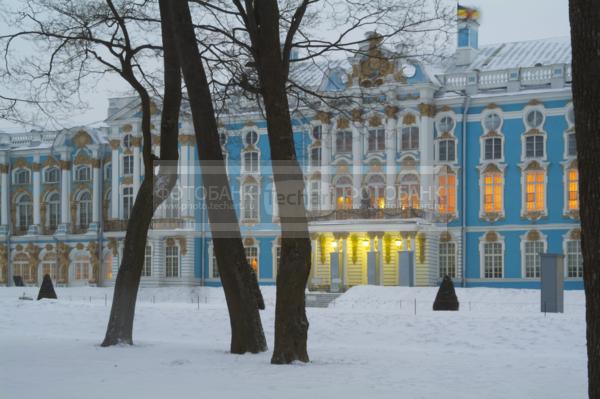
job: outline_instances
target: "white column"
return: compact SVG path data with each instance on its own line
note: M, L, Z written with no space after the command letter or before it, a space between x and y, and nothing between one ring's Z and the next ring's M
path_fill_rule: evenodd
M34 231L37 232L41 223L40 210L41 206L40 201L41 183L40 178L40 172L41 166L39 162L40 158L39 153L34 154L34 160L32 164L33 176L33 217Z
M378 254L377 259L379 274L379 285L384 285L384 278L383 245L383 234L377 235L378 250Z
M326 210L331 209L331 194L330 190L331 174L330 168L331 160L331 151L333 130L331 124L323 124L321 134L321 209Z
M136 137L133 141L133 194L134 198L136 197L140 186L141 166L141 158L139 138Z
M100 221L100 207L102 206L102 202L100 184L101 179L100 174L100 161L101 160L97 159L92 160L93 174L93 193L92 216L92 223L98 224Z
M180 172L179 177L180 201L181 205L184 207L181 216L186 217L190 216L190 207L188 207L189 201L188 191L190 190L190 175L190 167L189 154L190 146L189 144L190 136L186 135L182 135L180 138L180 153L179 166Z
M61 170L61 223L64 228L63 230L64 232L69 222L70 208L69 193L70 195L70 168L69 153L67 149L61 153L61 160L60 164Z
M434 155L433 133L434 125L434 108L432 103L423 103L419 105L421 121L420 119L419 136L420 168L420 204L423 209L432 209L434 201L433 173Z
M9 225L8 208L9 210L9 200L8 169L8 164L3 163L7 161L4 159L0 159L0 177L0 182L1 186L0 191L1 191L0 204L0 224L5 226Z
M120 165L119 152L120 140L111 140L110 143L112 149L111 160L111 212L110 219L119 219L119 187Z
M341 271L342 287L346 287L348 283L347 273L348 265L347 258L348 260L347 252L348 254L347 247L347 243L348 235L344 235L342 238L342 266L343 270Z
M385 131L386 137L386 142L385 146L386 150L386 188L385 192L386 204L386 208L396 208L395 204L397 195L395 192L396 166L396 120L389 116L386 121L386 127Z
M353 201L353 208L356 209L360 208L360 204L362 196L361 186L362 176L363 138L361 134L363 130L363 126L361 122L355 121L352 124L352 150L353 164L352 168L353 178L353 186L355 194Z

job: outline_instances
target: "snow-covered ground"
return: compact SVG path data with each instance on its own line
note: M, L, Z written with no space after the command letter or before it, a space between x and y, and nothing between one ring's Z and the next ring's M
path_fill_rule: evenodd
M436 288L370 287L354 287L326 309L308 309L310 363L287 366L269 365L270 353L240 356L228 354L229 326L222 290L217 288L170 288L142 289L136 315L133 347L100 348L109 313L112 288L57 288L59 300L27 301L16 299L24 292L35 297L37 288L0 288L0 399L39 398L146 398L411 398L519 398L586 398L586 373L584 299L582 292L565 292L565 314L545 314L539 312L539 290L456 289L462 306L460 312L431 312ZM268 306L262 316L269 347L273 347L274 288L266 287L262 289Z

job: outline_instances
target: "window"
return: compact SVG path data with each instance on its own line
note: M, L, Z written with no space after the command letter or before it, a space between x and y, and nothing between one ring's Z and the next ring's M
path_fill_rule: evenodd
M579 198L578 175L578 168L571 168L567 170L567 189L568 187L567 196L567 210L579 210Z
M29 262L25 261L17 261L13 262L13 276L21 276L24 281L30 281L31 279L30 269Z
M567 136L567 155L570 156L577 156L576 136L575 133L569 133Z
M244 141L247 146L256 145L258 141L258 136L257 132L253 131L250 131L245 134L245 136Z
M439 277L443 279L446 275L452 278L456 278L456 244L452 242L441 242L439 245Z
M165 257L166 273L166 277L179 277L179 248L175 245L167 245L165 249Z
M310 163L311 167L320 167L321 165L321 147L313 147L311 150Z
M501 119L500 115L494 112L488 114L484 117L483 124L486 130L489 131L498 131L501 125L502 120Z
M55 230L59 223L60 213L60 198L59 194L55 192L50 194L47 199L46 226L51 230Z
M544 120L544 117L541 111L537 110L533 110L528 113L527 114L526 119L527 125L531 128L539 129L542 125Z
M123 147L126 148L130 148L131 146L132 139L132 135L125 135L123 139Z
M90 275L89 270L89 258L87 257L81 256L76 258L73 266L74 270L75 280L89 280Z
M410 208L417 209L419 208L419 198L420 186L416 175L410 174L412 175L407 175L402 178L399 189L399 205L401 209L406 209Z
M174 188L164 204L165 208L165 217L169 219L176 219L180 218L180 207L181 209L180 200L180 193L178 189Z
M382 176L378 175L375 175L370 178L368 182L368 187L369 201L370 208L376 208L381 209L385 208L385 182Z
M385 151L385 129L370 129L368 132L368 151L370 152Z
M352 197L353 199L352 190L353 192L352 181L347 177L342 177L337 180L335 187L335 203L336 209L352 209Z
M451 139L444 139L439 141L439 148L438 161L444 161L451 162L455 161L455 140Z
M526 187L525 194L526 210L537 212L545 210L545 172L542 170L534 170L532 171L526 171L525 176Z
M502 139L497 137L489 138L485 139L484 150L484 160L498 160L502 158Z
M132 175L133 173L134 165L133 167L134 161L133 155L127 155L123 157L123 171L124 175Z
M447 133L453 130L455 123L453 119L449 116L443 116L438 123L438 130L444 133Z
M258 258L258 248L255 246L247 246L249 247L245 247L245 252L248 263L257 275L258 275L259 271Z
M544 135L530 135L525 138L525 143L526 147L525 156L527 158L544 158Z
M258 185L254 183L248 183L243 185L242 190L242 219L252 219L257 220L259 217L259 200Z
M544 243L540 240L535 241L526 241L524 244L525 275L526 278L540 278L540 268L541 260L539 254L544 252Z
M79 182L86 182L91 180L90 173L90 168L86 166L80 166L76 169L75 176L75 180Z
M313 210L318 210L320 207L320 181L315 179L314 179L310 181L309 190L310 194L310 209Z
M54 283L57 279L57 266L55 262L53 261L44 261L42 264L42 276L49 275Z
M452 174L444 174L439 176L438 185L438 200L439 212L443 214L454 214L456 210L456 175Z
M27 229L32 223L33 208L32 206L31 197L27 194L22 194L17 201L17 228L22 231Z
M352 153L352 131L338 131L336 134L336 153Z
M401 146L402 150L417 150L419 145L419 128L415 126L407 127L402 128L401 133Z
M128 220L130 216L133 205L133 188L131 187L124 187L123 190L123 219Z
M215 279L220 278L220 275L218 266L217 259L216 255L214 251L214 247L213 246L212 264L212 268L211 277Z
M566 242L566 253L567 275L570 278L579 278L583 277L583 259L581 251L581 244L580 240L570 240Z
M320 125L316 125L318 126L313 126L312 131L312 133L311 133L314 140L320 140L322 135L322 126Z
M141 276L144 277L150 277L152 273L152 247L148 244L145 248L144 258L144 262L142 271Z
M483 192L484 192L483 201L484 211L487 213L497 213L502 211L503 207L503 176L501 172L492 172L484 174L483 179L484 179Z
M92 218L92 208L91 197L89 192L85 192L80 195L78 203L78 223L80 228L84 229L88 228Z
M256 151L246 151L248 152L244 152L243 157L244 162L243 163L243 172L248 173L258 173L258 152Z
M49 168L45 170L44 175L44 181L47 183L58 183L59 179L59 170L56 168Z
M110 180L112 176L112 164L107 164L105 167L105 172L104 176L105 180Z
M483 244L484 268L484 278L503 278L503 257L502 244L497 242L487 242Z
M26 169L20 169L15 172L15 184L30 184L30 171Z

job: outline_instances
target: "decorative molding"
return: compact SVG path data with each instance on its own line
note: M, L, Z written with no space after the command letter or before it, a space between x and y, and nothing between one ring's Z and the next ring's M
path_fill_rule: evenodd
M30 167L29 163L23 158L17 158L13 163L13 168L25 168L29 169Z
M379 115L375 114L368 119L368 122L369 126L376 127L382 126L382 119Z
M422 117L423 116L424 116L432 118L436 115L436 110L435 105L431 104L424 103L420 103L419 105L418 103L418 109Z
M179 242L180 250L180 254L183 256L187 254L187 242L185 237L183 236L178 236L174 238Z
M361 109L353 109L351 112L351 118L353 122L362 122L362 118L363 110Z
M59 162L59 166L61 170L70 170L71 168L71 163L70 161L60 160Z
M121 127L121 131L125 133L129 133L130 132L134 129L133 128L131 124L125 124Z
M133 184L133 177L131 176L124 176L123 179L122 184L125 185L129 185Z
M385 115L389 118L395 118L399 110L399 107L389 105L385 107L384 110Z
M8 173L9 168L7 164L0 164L0 173L4 174Z
M90 144L92 144L93 141L90 135L84 130L80 130L74 135L73 140L73 142L77 148L81 148L85 147Z
M91 159L90 162L92 167L98 169L101 167L101 160L99 159Z
M138 137L132 136L131 139L131 146L136 147L141 147L142 143L142 137Z
M120 147L121 141L118 139L111 139L109 143L112 149L112 150L116 150Z
M329 124L331 121L331 114L330 112L322 111L317 111L317 112L314 117L314 120L317 120L324 124Z
M41 170L42 166L40 163L35 163L35 162L31 164L31 167L34 172L39 172Z
M350 125L349 121L347 118L343 117L339 117L337 120L336 125L337 129L348 129Z
M416 123L416 119L415 115L411 113L408 113L403 116L402 123L405 125L409 125L414 124Z
M193 135L179 135L179 143L182 145L195 145L196 141L195 136Z
M76 165L86 164L90 164L92 160L86 152L80 151L77 155L73 161L73 164Z
M118 243L116 238L112 237L108 239L107 249L111 250L113 257L117 257L118 255Z

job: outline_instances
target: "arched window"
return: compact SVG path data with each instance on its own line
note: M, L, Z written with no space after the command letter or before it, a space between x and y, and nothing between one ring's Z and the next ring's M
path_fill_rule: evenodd
M90 193L86 191L81 193L79 197L77 206L78 208L77 212L78 216L78 224L81 229L87 229L92 220L92 205Z
M493 131L497 132L501 125L502 121L502 119L499 114L495 112L491 112L484 116L483 123L484 128L488 131Z
M106 180L110 180L112 177L112 165L113 164L109 163L105 165L104 174L105 181Z
M377 152L385 150L385 128L374 128L368 130L368 152Z
M30 176L30 171L27 169L20 169L15 172L15 184L30 184L31 179Z
M25 254L21 253L16 255L12 263L13 265L13 276L21 276L24 282L31 281L31 277L29 261Z
M53 281L57 281L58 274L57 273L57 267L55 259L47 259L42 262L42 277L48 274L52 280Z
M31 198L28 194L22 194L17 200L17 219L16 217L17 225L17 229L21 231L27 230L28 226L32 224L33 208Z
M130 148L132 143L132 135L130 134L126 135L125 135L123 139L123 147L126 148Z
M540 239L539 234L532 234L530 233L523 244L523 248L524 252L523 256L524 262L525 278L539 278L541 265L540 253L543 253L545 249L544 241Z
M401 131L401 146L402 150L417 150L419 145L419 128L416 126L404 126Z
M44 173L44 179L45 183L58 183L59 179L59 172L58 168L52 167L51 168L47 168Z
M438 121L437 126L438 130L443 133L448 133L454 129L455 123L453 118L449 116L444 116Z
M242 189L242 219L258 220L259 216L259 196L258 185L255 181L250 181L243 184Z
M381 209L385 208L385 181L383 177L379 175L374 175L369 178L368 185L368 190L370 205L371 208L377 208Z
M448 171L443 171L438 177L438 208L440 213L445 214L454 214L456 211L456 175Z
M572 211L579 210L579 178L578 171L577 167L570 167L567 171L567 210Z
M539 110L530 110L526 115L526 125L531 129L540 129L544 121L544 117L541 111Z
M258 277L259 273L258 251L258 247L253 239L246 239L244 243L245 248L245 252L248 263L252 268Z
M91 169L87 166L82 165L82 166L77 167L75 174L75 180L79 182L85 182L90 181L91 177L90 170Z
M248 146L253 146L257 144L258 140L258 136L257 132L253 131L250 131L245 134L245 136L244 141L247 147Z
M439 278L443 279L446 275L452 278L457 278L456 267L456 243L451 241L446 240L444 241L440 241L439 246Z
M76 256L74 260L73 266L74 270L74 279L82 281L88 281L90 277L90 273L89 269L90 269L89 256Z
M144 263L141 276L144 277L150 277L152 273L152 247L149 245L145 246Z
M409 174L402 177L400 181L400 184L398 192L399 194L399 207L402 209L410 209L408 208L418 209L419 205L420 185L417 176L413 174Z
M349 177L344 176L338 179L335 184L335 203L336 209L352 209L353 196L352 193L353 188L352 186L352 182Z
M60 216L60 195L55 192L48 194L47 201L46 224L47 228L51 230L55 230L59 224Z
M497 213L502 212L503 208L504 177L502 172L495 167L492 167L485 171L483 175L483 210L487 213Z
M133 155L127 155L123 157L123 171L124 175L132 175L134 171L134 159Z
M243 167L242 169L244 173L258 173L259 169L258 165L259 155L258 151L247 151L243 153Z
M179 248L173 243L166 245L165 252L165 259L166 273L166 277L174 278L175 277L179 277Z
M578 239L571 238L566 241L566 255L567 277L572 278L579 278L583 277L583 259L581 249L581 241L582 240Z
M525 210L528 212L542 212L545 208L545 194L546 184L545 180L546 178L544 170L539 168L532 168L525 171L525 176L524 180L525 186Z

